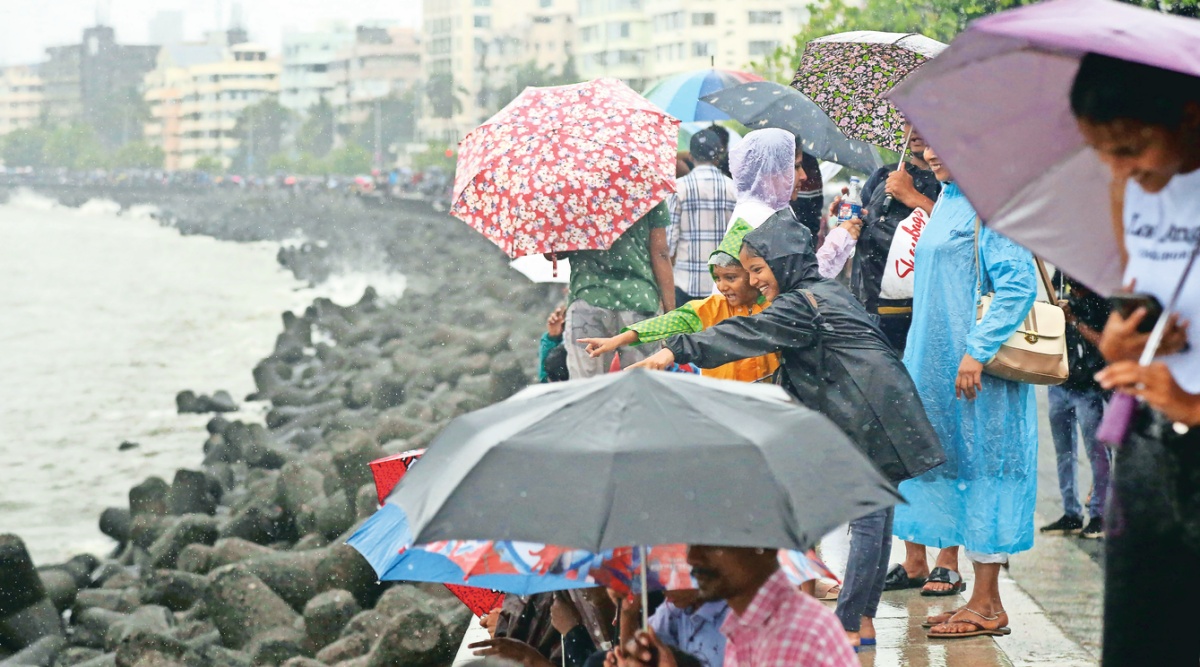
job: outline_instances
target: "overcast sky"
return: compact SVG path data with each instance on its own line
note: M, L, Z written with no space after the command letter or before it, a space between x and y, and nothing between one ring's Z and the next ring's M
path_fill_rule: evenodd
M28 64L41 60L46 46L79 42L83 28L95 24L98 10L108 16L108 23L115 27L118 41L124 43L145 43L148 38L147 27L152 17L161 10L181 10L185 12L185 38L200 39L204 32L215 29L218 13L222 18L222 29L227 26L235 0L0 0L0 64ZM416 26L419 20L421 0L240 0L244 22L253 40L263 42L277 52L282 31L292 29L309 29L328 19L340 19L351 23L374 19L400 20Z

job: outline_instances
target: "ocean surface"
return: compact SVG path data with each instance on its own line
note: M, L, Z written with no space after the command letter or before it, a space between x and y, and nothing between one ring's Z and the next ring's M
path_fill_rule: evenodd
M77 209L63 207L31 193L20 193L0 209L0 532L21 534L38 564L47 564L84 551L104 555L116 545L98 531L98 515L107 506L127 506L129 487L154 474L169 482L178 467L199 467L208 415L177 415L173 396L183 388L206 394L225 388L238 401L253 390L251 367L271 350L284 309L302 309L318 295L346 304L356 301L367 284L374 284L383 296L399 297L404 277L394 274L340 276L311 289L276 264L277 243L241 244L182 234L155 221L151 207L123 211L113 202L92 201ZM265 405L243 403L238 419L261 420ZM126 440L138 446L118 451Z

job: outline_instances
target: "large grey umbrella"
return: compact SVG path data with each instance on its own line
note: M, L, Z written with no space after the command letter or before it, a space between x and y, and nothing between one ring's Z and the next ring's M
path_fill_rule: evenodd
M901 497L831 420L798 404L778 387L717 380L686 374L634 370L590 379L535 387L487 408L455 419L429 446L426 453L396 487L387 501L404 509L415 544L447 540L516 540L600 551L623 546L686 543L804 550L842 523L896 503Z
M869 174L884 164L877 148L868 143L847 137L818 105L798 90L776 83L763 81L747 83L721 90L700 99L723 111L750 129L777 128L787 130L797 136L805 152L820 159L840 164L848 168Z

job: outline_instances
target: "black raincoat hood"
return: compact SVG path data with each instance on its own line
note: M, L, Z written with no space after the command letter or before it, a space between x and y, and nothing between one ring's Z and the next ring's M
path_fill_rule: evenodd
M822 279L815 252L815 245L811 232L799 222L789 208L776 212L758 228L745 236L743 243L751 248L765 261L777 280L780 293L790 292Z

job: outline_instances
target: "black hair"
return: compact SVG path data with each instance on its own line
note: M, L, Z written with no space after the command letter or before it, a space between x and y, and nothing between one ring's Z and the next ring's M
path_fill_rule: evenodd
M1070 105L1075 116L1099 123L1107 123L1119 119L1139 121L1146 124L1177 128L1183 123L1189 103L1200 104L1200 78L1156 67L1089 52L1082 59L1070 91Z
M678 667L703 667L703 663L696 657L673 646L668 646L673 656Z
M559 345L546 354L544 365L548 382L559 382L569 380L569 375L567 365L567 352L565 346Z
M753 246L753 244L747 241L743 240L741 250L746 252L748 256L754 258L754 257L761 258L762 256L761 251Z

